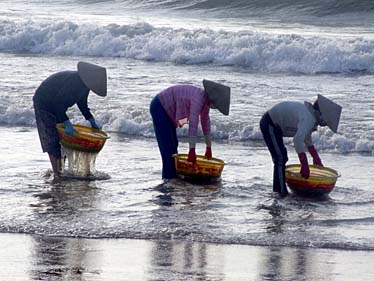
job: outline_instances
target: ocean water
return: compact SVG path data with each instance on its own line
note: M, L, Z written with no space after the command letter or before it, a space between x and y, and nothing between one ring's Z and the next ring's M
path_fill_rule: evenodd
M0 232L40 234L52 236L103 238L175 239L233 244L270 245L365 250L374 250L374 195L372 190L374 138L374 35L374 4L370 1L256 1L180 1L176 0L154 1L24 0L10 1L4 0L0 8L0 117L1 135ZM108 96L103 99L91 93L88 102L94 115L112 137L97 157L98 181L66 180L60 183L52 183L49 174L50 166L47 155L41 153L31 101L34 91L45 78L57 71L75 69L79 59L106 66L108 70ZM233 89L230 116L223 116L216 111L211 111L213 144L213 154L227 162L221 182L200 186L180 181L160 186L161 163L149 112L149 103L158 92L173 84L186 83L202 86L202 79L211 79L228 85ZM322 200L302 198L294 195L279 201L271 197L272 167L271 159L263 142L258 123L263 113L275 103L287 100L314 102L318 93L324 95L344 106L338 135L322 127L312 137L325 165L337 169L342 175L332 193ZM73 123L86 124L76 107L67 112ZM187 152L186 127L178 132L181 137L180 152ZM289 150L290 163L296 163L297 159L290 139L286 139ZM203 153L204 145L200 141L197 152Z

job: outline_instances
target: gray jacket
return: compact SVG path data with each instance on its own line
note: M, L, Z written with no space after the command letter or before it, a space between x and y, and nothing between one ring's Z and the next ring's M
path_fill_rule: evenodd
M302 102L294 102L288 101L286 102L282 102L272 107L268 112L275 126L277 126L281 129L283 137L293 137L294 146L297 153L304 152L306 151L306 147L313 145L311 136L312 132L317 130L317 120L315 111L312 105L308 102L300 103Z

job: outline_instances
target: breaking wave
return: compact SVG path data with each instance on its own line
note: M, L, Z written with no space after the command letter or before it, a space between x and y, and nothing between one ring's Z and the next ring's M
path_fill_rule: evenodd
M0 52L15 53L28 53L55 56L80 56L119 57L150 61L167 62L178 64L212 64L218 66L229 66L245 68L251 71L297 73L309 74L324 73L374 73L374 41L360 37L352 38L343 38L308 36L289 34L276 34L248 31L231 31L204 29L189 30L164 27L155 27L145 22L129 25L123 25L111 24L103 26L91 24L77 24L69 21L51 22L38 22L30 20L21 22L11 21L0 21Z

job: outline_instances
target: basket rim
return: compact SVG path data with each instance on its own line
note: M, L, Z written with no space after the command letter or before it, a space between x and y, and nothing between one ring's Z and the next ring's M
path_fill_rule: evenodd
M104 131L86 126L75 124L72 126L76 129L82 128L83 129L89 129L87 130L94 132L102 134L100 135L102 136L88 135L87 135L78 131L78 133L74 133L73 136L78 137L91 139L100 140L105 140L110 138L110 136ZM58 129L61 133L65 134L63 131L64 127L64 123L60 123L56 125L57 131Z
M198 161L207 164L213 164L226 165L226 163L221 159L213 157L209 159L206 159L204 155L196 155ZM187 158L188 156L188 154L184 154L176 153L178 154L173 154L172 157L176 159L186 160L188 159L181 159L183 158Z
M334 169L327 167L323 167L316 165L310 165L308 166L319 170L326 170L331 172L335 174L334 176L330 175L322 176L311 176L311 178L316 179L324 179L328 178L332 179L336 179L340 177L341 177L341 173L340 173ZM288 164L290 165L286 165L286 167L285 172L290 174L295 177L301 177L300 173L298 171L297 173L292 171L288 170L288 168L297 168L295 167L301 168L301 165L299 164Z

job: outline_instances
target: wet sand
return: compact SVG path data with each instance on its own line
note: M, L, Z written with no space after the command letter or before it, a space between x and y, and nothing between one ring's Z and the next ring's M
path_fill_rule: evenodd
M374 280L374 270L372 262L374 258L374 251L348 251L325 249L278 247L265 247L242 245L224 245L171 240L167 241L163 240L157 241L122 239L100 239L56 238L45 236L38 236L18 234L0 234L2 245L0 249L0 280L143 280L306 280L310 281L325 280Z

